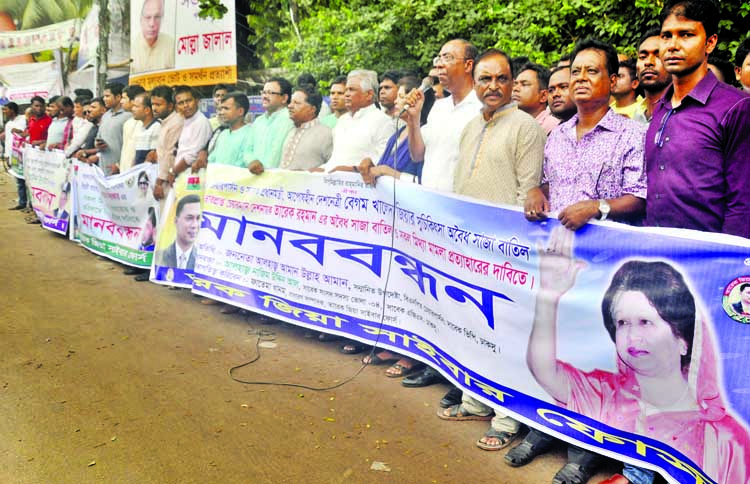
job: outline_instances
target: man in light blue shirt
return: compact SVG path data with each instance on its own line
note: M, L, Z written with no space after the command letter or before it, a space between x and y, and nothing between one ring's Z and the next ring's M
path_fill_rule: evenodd
M245 124L245 116L249 109L249 102L247 96L240 92L232 92L224 95L224 99L218 109L218 116L221 123L220 132L208 156L208 164L221 164L242 167L247 167L243 153L247 152L248 144L250 140L250 126Z
M280 163L282 148L287 135L294 125L289 116L287 107L292 95L292 85L287 79L280 77L274 77L265 83L262 95L262 104L266 112L254 121L250 128L250 140L244 156L247 167L256 161L260 162L265 169L277 168Z

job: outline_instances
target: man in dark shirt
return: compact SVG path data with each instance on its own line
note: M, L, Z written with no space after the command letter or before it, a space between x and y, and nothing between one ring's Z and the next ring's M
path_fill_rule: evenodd
M718 7L710 0L671 0L666 3L661 15L661 37L660 54L666 70L672 75L672 85L656 105L646 138L645 155L648 185L646 225L676 227L750 237L750 118L750 96L719 81L707 68L707 59L718 43L717 29L720 18Z

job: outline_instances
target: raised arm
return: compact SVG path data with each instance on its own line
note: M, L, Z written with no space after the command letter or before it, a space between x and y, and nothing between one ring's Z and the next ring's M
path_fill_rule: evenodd
M578 272L585 264L573 258L573 244L574 232L558 226L552 232L546 250L538 246L540 270L540 286L537 296L535 316L527 350L527 363L532 374L545 391L557 401L567 403L570 391L569 381L559 370L557 359L557 318L560 298L573 286Z

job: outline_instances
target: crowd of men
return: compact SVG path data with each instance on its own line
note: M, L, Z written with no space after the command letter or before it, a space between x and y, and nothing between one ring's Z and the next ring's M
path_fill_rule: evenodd
M263 114L248 124L249 97L229 86L217 85L213 93L218 115L208 120L198 109L199 96L193 88L158 86L148 92L136 85L107 84L102 97L33 98L25 119L13 103L4 106L6 154L12 132L41 148L63 149L67 155L96 165L111 176L143 162L158 163L159 173L153 196L162 201L179 174L215 163L244 167L257 176L270 169L358 172L369 185L383 175L492 203L521 206L528 221L542 221L553 215L569 230L577 230L592 220L610 220L635 225L682 228L750 237L750 38L737 48L733 71L740 88L733 87L726 69L716 69L711 55L718 45L719 11L710 0L670 0L661 13L661 28L644 33L637 48L637 59L628 59L608 44L594 39L583 40L551 69L493 48L480 53L474 45L460 38L447 41L434 59L429 78L436 84L425 91L413 73L390 71L379 77L374 71L359 69L330 81L330 103L326 104L313 79L301 76L296 87L282 77L269 78L262 91ZM441 401L438 417L447 421L488 420L491 427L475 444L485 450L501 450L513 442L524 427L511 417L453 388ZM430 367L388 351L372 352L363 361L369 365L395 361L387 376L402 377L405 387L420 387L443 381L442 376ZM597 469L603 457L570 445L567 464L551 479L554 483L584 484ZM520 467L549 449L555 439L533 429L504 456L507 464ZM606 483L652 483L654 471L628 465ZM10 210L26 209L28 199L20 179L17 205ZM340 349L353 355L369 348L351 340Z

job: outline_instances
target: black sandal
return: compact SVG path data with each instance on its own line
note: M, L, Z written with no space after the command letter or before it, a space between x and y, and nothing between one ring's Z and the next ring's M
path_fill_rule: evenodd
M505 462L512 467L521 467L531 462L535 457L548 451L552 446L556 439L536 430L531 429L522 442L510 450L504 457Z

